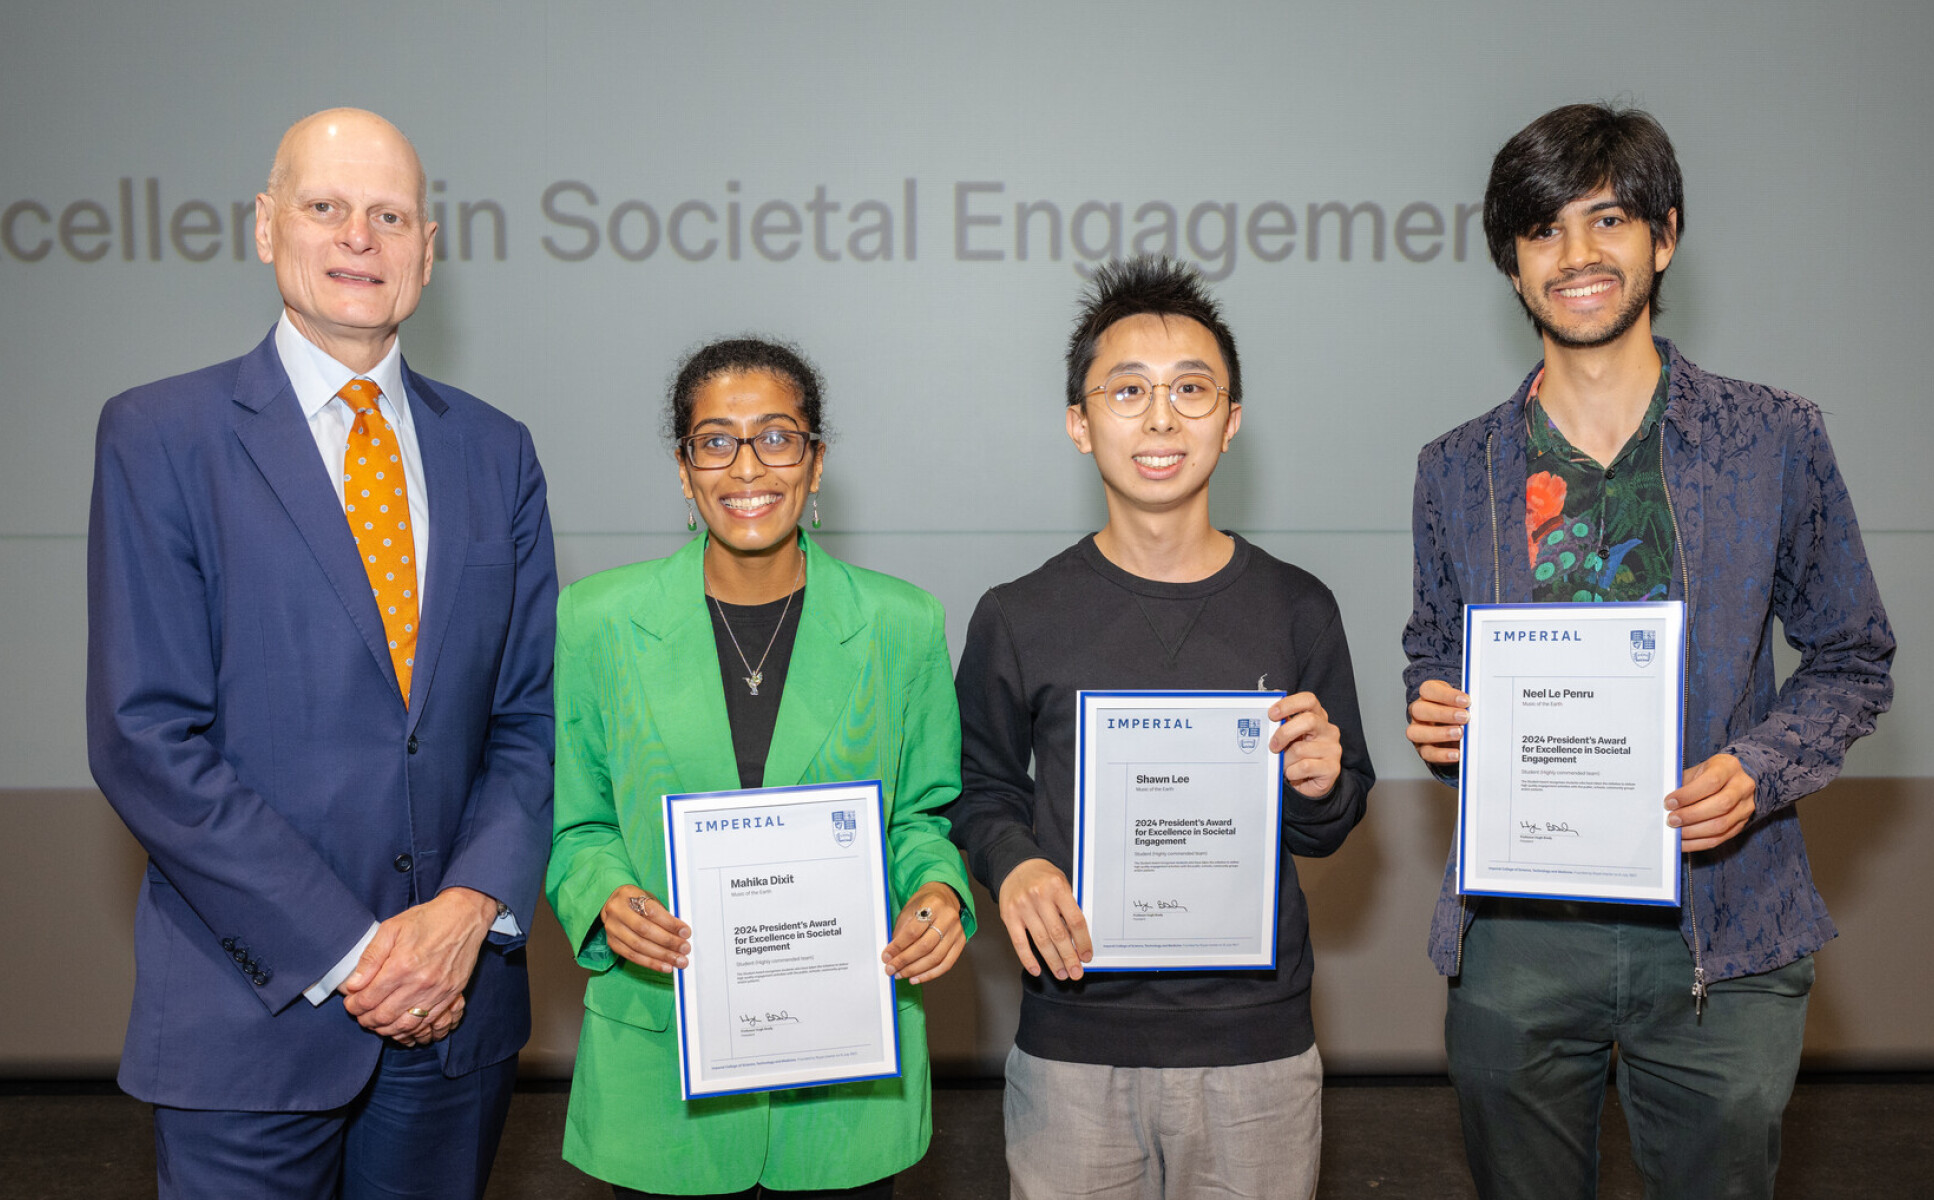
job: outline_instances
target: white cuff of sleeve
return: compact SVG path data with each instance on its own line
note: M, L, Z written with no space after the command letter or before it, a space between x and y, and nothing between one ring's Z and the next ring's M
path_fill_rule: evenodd
M491 935L500 935L510 938L514 938L520 935L522 931L514 915L510 910L506 909L495 920L489 931Z
M321 1006L353 971L361 956L378 931L379 923L372 923L367 931L350 951L326 974L312 986L304 991L303 996L314 1006Z

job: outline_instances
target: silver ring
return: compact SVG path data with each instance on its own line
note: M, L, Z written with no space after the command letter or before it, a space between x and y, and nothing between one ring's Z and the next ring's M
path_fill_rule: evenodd
M649 896L632 896L627 899L628 906L636 915L646 916L646 907L649 901Z
M935 918L935 914L931 906L924 906L916 911L915 915L916 919L931 926Z

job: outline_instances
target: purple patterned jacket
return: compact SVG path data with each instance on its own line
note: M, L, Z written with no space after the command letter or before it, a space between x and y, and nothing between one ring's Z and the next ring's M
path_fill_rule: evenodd
M1679 535L1671 598L1689 602L1684 747L1688 767L1722 751L1736 756L1756 782L1756 813L1742 833L1712 850L1689 854L1681 926L1702 979L1714 981L1773 970L1816 950L1837 932L1811 879L1794 802L1833 780L1848 749L1891 704L1894 641L1865 553L1856 517L1816 406L1787 392L1707 373L1658 340L1671 371L1663 460ZM1534 581L1524 547L1526 456L1524 406L1532 372L1508 402L1431 442L1419 455L1413 510L1414 606L1405 630L1407 700L1414 700L1424 680L1461 678L1463 604L1531 601ZM1457 974L1463 937L1475 907L1455 892L1454 860L1447 872L1431 928L1428 950L1440 974ZM1772 644L1775 617L1803 659L1784 686L1775 680Z

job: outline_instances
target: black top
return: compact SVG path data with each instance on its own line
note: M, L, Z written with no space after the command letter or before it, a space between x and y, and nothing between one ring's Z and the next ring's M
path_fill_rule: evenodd
M1314 1042L1308 999L1312 965L1305 903L1290 855L1321 856L1333 852L1361 817L1374 775L1363 736L1347 642L1333 595L1317 579L1236 537L1231 562L1207 580L1178 584L1139 579L1106 560L1090 536L1025 577L987 592L971 620L956 681L963 724L963 792L946 815L974 873L996 896L1005 877L1024 859L1043 857L1065 872L1071 870L1076 691L1101 689L1311 690L1342 733L1342 774L1328 796L1312 800L1284 786L1277 968L1267 971L1096 973L1074 983L1026 976L1017 1045L1035 1057L1127 1067L1221 1066L1274 1060L1299 1054Z
M790 658L804 605L804 586L789 597L766 604L747 606L724 603L707 596L714 633L741 788L761 788ZM746 678L753 673L746 664L761 670L756 693Z

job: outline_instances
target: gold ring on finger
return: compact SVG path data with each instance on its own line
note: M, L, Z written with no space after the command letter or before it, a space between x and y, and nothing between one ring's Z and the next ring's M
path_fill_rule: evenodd
M430 1014L428 1010L420 1007L413 1007L407 1010L409 1014L420 1019L427 1018Z

